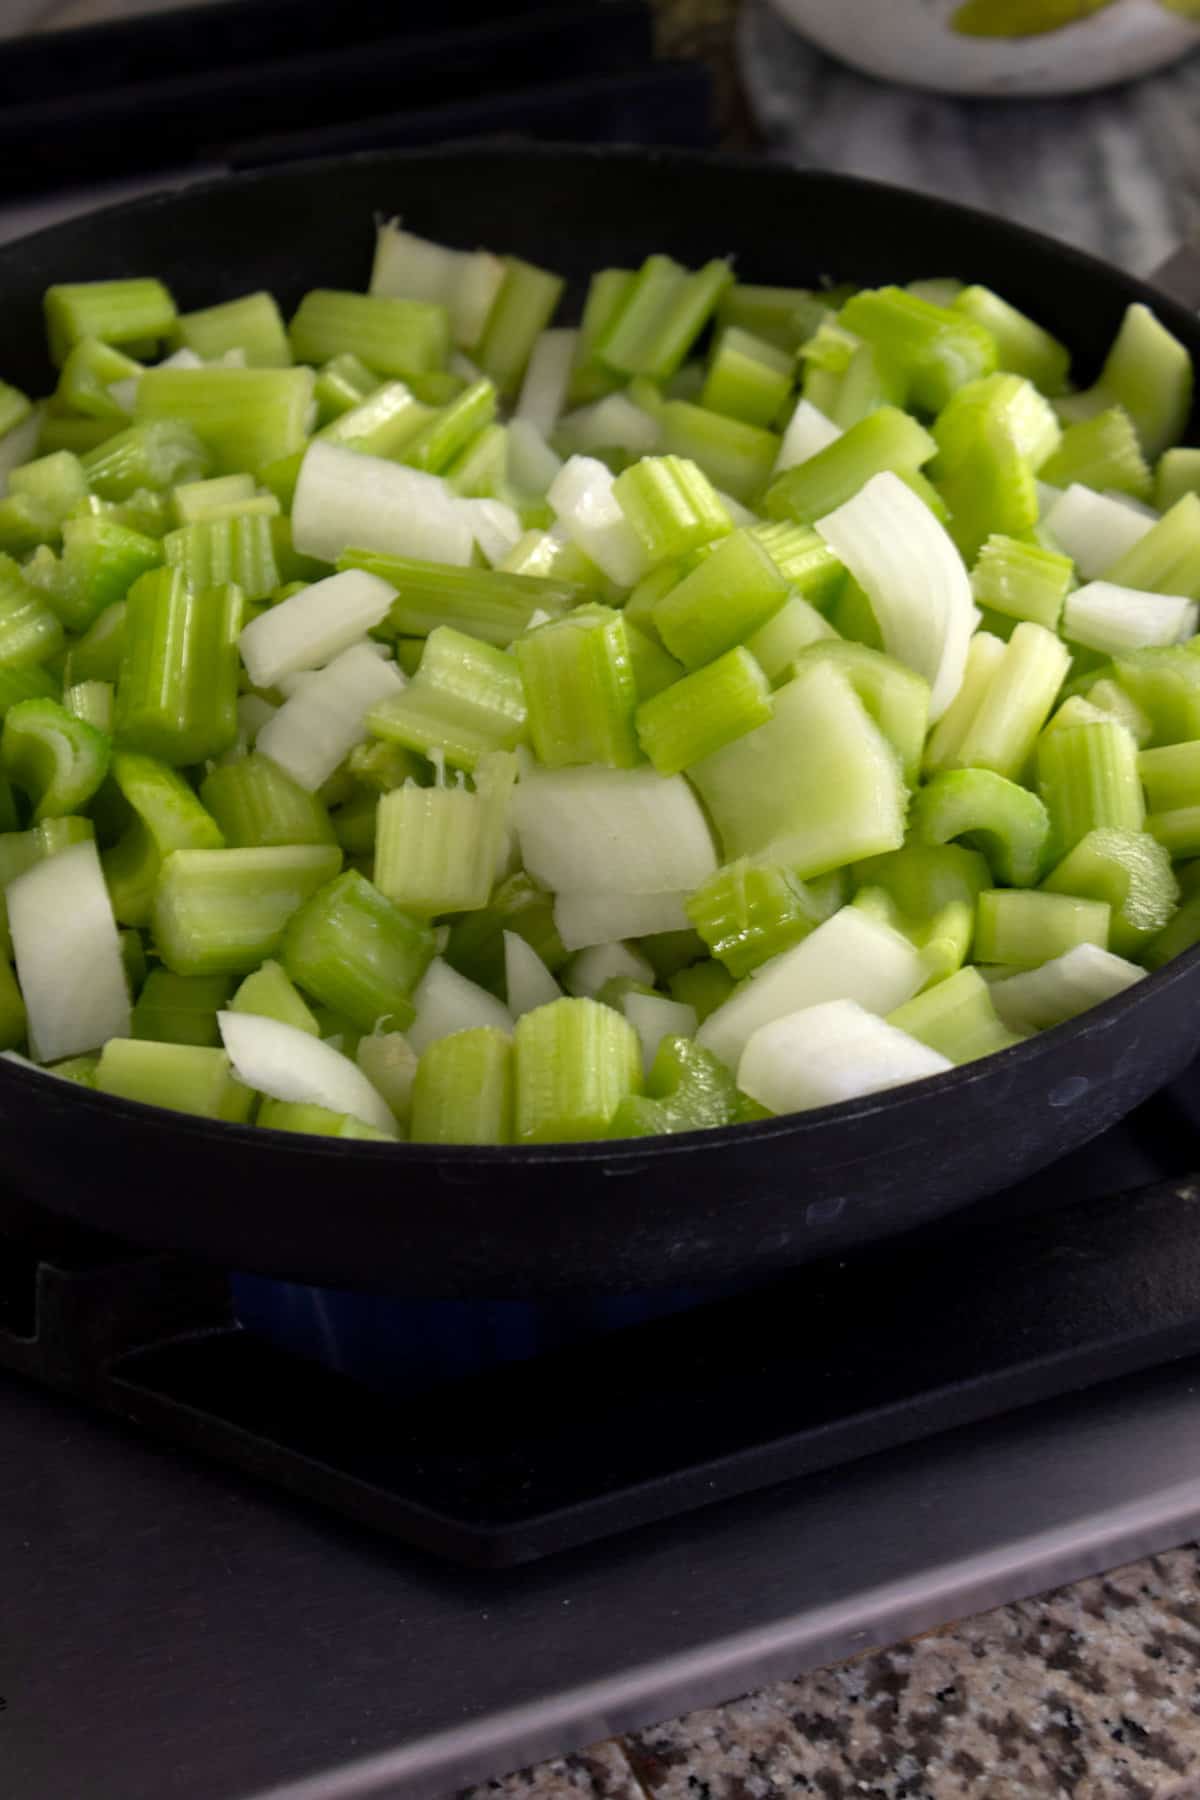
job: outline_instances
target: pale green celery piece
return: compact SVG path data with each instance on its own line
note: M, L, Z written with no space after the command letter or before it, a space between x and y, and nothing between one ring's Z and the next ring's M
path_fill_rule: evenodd
M366 788L361 788L331 814L331 823L337 841L349 859L374 857L379 793Z
M937 481L937 489L949 509L949 531L965 561L972 561L988 538L997 533L1012 537L1031 532L1038 522L1039 504L1033 464L1022 455L1013 431L1001 414L986 413L980 418L978 431L969 447L960 452Z
M125 500L106 500L93 493L77 508L74 517L78 519L102 519L152 539L160 539L173 524L168 493L138 488Z
M399 459L435 415L415 397L409 384L398 380L391 380L377 386L354 405L320 428L317 435L321 440L345 445L369 454ZM271 478L275 472L274 466L259 473L278 494L282 504L291 505L291 493L285 495Z
M1014 780L1019 779L1052 709L1070 667L1070 652L1052 632L1029 621L1018 623L949 762L952 767L983 767Z
M590 280L581 320L567 396L568 406L577 407L604 396L620 385L621 378L603 365L595 355L596 342L613 321L624 304L635 277L635 271L611 268L598 271Z
M937 307L895 286L860 292L844 303L838 321L847 331L875 345L883 357L905 373L911 402L926 412L937 413L965 382L990 374L998 366L998 347L992 332L961 310Z
M693 568L700 566L698 561L688 557L664 563L649 571L630 592L622 609L627 626L634 626L657 643L662 643L654 620L654 612L658 602Z
M538 627L516 642L515 652L528 707L528 731L538 760L548 767L594 763L630 768L640 759L634 718L638 708L638 693L622 615L611 609L593 606L578 609L565 618Z
M245 975L277 952L287 921L304 900L335 876L342 860L339 849L320 846L290 846L247 849L179 850L165 858L152 910L153 935L159 954L167 967L181 974L227 973Z
M158 540L103 516L86 516L64 522L62 552L51 584L46 591L47 600L67 628L77 633L86 631L106 608L123 599L135 579L161 564L164 552Z
M854 496L871 477L886 470L913 473L932 458L938 448L934 440L914 418L894 407L884 406L854 426L820 452L777 477L766 493L764 507L769 517L810 525Z
M1138 769L1150 809L1156 813L1200 804L1200 741L1192 741L1144 751L1138 757Z
M689 774L716 827L727 860L743 856L778 862L804 878L901 846L908 793L893 750L866 711L844 674L829 662L817 661L774 694L774 718L693 766Z
M895 924L920 948L935 981L959 968L970 950L978 895L991 885L992 874L983 855L956 844L932 845L912 843L899 850L858 864L854 872L860 886L885 895L895 911Z
M1102 827L1084 836L1042 883L1043 891L1105 902L1110 908L1109 949L1129 959L1138 959L1174 914L1180 894L1168 851L1147 832L1126 832Z
M1022 1042L1022 1035L1009 1030L997 1016L987 983L975 968L963 968L927 989L888 1015L888 1021L959 1066Z
M0 665L0 721L12 706L27 699L42 698L60 698L60 684L46 669L35 665L19 668Z
M567 538L550 529L529 529L493 572L518 574L530 579L569 583L579 589L581 598L599 599L609 604L619 602L623 592L589 557Z
M845 568L817 531L811 527L782 520L758 522L747 529L768 552L783 576L799 596L820 612L826 612L837 598L845 581Z
M625 622L626 642L639 702L644 703L662 692L686 673L683 666L664 649L659 640L630 622L627 616Z
M972 588L977 604L1009 619L1033 621L1051 631L1057 630L1065 598L1074 581L1072 560L1032 542L994 533L983 544L971 574Z
M47 454L66 449L82 458L119 434L122 419L99 419L85 415L57 413L48 402L41 411L36 446L38 454Z
M367 716L367 729L376 737L426 755L440 754L455 768L472 770L488 752L513 749L525 733L527 696L516 660L504 651L444 625L431 632L415 676L404 691L374 707Z
M124 600L107 606L83 635L72 644L68 653L65 671L66 678L71 684L88 680L103 680L116 683L124 650L127 609Z
M88 484L79 457L65 449L38 458L9 470L7 479L9 499L26 500L42 510L51 522L50 537L57 541L64 521L88 494Z
M1149 531L1109 568L1103 570L1103 580L1122 586L1200 599L1200 495L1189 493L1183 496Z
M353 353L345 352L332 358L317 372L313 394L318 403L320 424L325 425L355 407L381 385L379 378Z
M1152 461L1181 438L1190 412L1194 379L1190 354L1146 306L1137 302L1127 309L1120 329L1094 387L1059 404L1063 416L1073 419L1086 418L1117 403L1124 407L1133 420L1146 457Z
M402 377L444 368L450 348L448 315L444 307L427 301L389 298L340 290L312 289L304 296L289 325L289 336L293 354L299 362L318 365L343 352L354 353L370 368L383 376Z
M649 935L639 940L638 949L652 967L656 983L663 984L671 975L706 954L706 946L698 931L688 928L676 931Z
M1153 480L1150 467L1143 455L1133 421L1124 407L1114 406L1090 418L1073 423L1064 431L1060 445L1038 470L1039 480L1064 488L1076 482L1101 492L1108 490L1123 492L1144 503L1152 498Z
M1032 887L1038 880L1045 862L1050 823L1046 807L1037 795L988 769L971 769L940 772L915 793L910 820L910 834L917 844L939 845L962 840L968 848L979 850L987 860L996 880L1015 887Z
M228 1002L229 1010L271 1018L314 1036L321 1035L317 1019L280 963L269 959L242 981Z
M1200 894L1193 894L1185 899L1162 932L1157 935L1143 953L1142 959L1147 969L1157 969L1200 942Z
M661 775L673 775L768 721L772 713L769 682L749 650L739 646L682 679L636 709L637 738L653 766Z
M746 646L771 682L777 684L791 675L792 666L800 654L814 645L826 641L837 641L838 633L814 606L797 594L791 594L780 609L746 640Z
M513 256L503 257L504 277L488 315L473 357L483 371L492 378L501 397L511 398L517 391L535 341L551 321L565 285L561 277Z
M483 428L443 471L443 477L456 494L463 498L495 498L507 501L509 497L508 476L508 440L506 427L494 423Z
M1152 730L1151 743L1156 746L1168 745L1200 738L1200 659L1186 647L1169 647L1129 652L1114 660L1113 668L1116 684L1150 719Z
M752 863L742 857L724 867L688 899L686 911L712 956L720 961L734 978L741 979L762 963L799 942L822 922L822 914L805 885L789 870L773 864Z
M423 758L399 745L385 743L379 740L368 740L352 749L346 766L349 773L362 788L377 795L385 793L410 781L423 786L429 778L429 767Z
M0 554L0 666L9 671L25 670L50 661L62 650L64 640L61 620L47 603L42 593L29 584L17 563L10 557Z
M695 461L718 489L745 504L753 504L766 485L779 451L780 440L777 433L725 416L683 400L669 400L663 405L660 424L667 452Z
M1112 715L1129 729L1140 747L1149 745L1154 734L1153 724L1148 714L1111 678L1100 678L1089 689L1088 699L1093 708Z
M447 407L470 385L459 376L446 369L421 372L412 374L408 378L414 394L419 401L430 408L439 409Z
M98 789L107 772L111 750L111 738L70 713L52 698L24 700L10 707L5 716L0 741L0 767L5 777L26 793L32 803L34 824L82 811Z
M158 367L149 369L139 382L135 410L137 420L169 421L189 426L209 451L218 473L253 472L302 448L305 443L314 377L311 368L263 369L208 366L200 369ZM181 473L174 480L195 478Z
M319 890L290 917L283 935L280 961L293 981L305 992L344 1015L362 1032L384 1029L404 1029L415 1016L410 995L434 954L434 934L426 922L404 912L359 873L350 869Z
M410 1135L411 1141L445 1144L504 1144L512 1141L514 1101L514 1053L508 1034L488 1027L458 1031L429 1045L420 1058L411 1093Z
M612 492L652 563L658 565L729 534L733 526L727 510L705 474L696 464L678 456L646 457L616 477Z
M383 1032L362 1035L356 1053L356 1061L390 1109L400 1125L407 1125L411 1109L411 1097L418 1059L407 1039L401 1033Z
M50 357L57 367L63 364L71 347L84 338L94 338L108 344L124 344L132 348L148 340L152 343L169 335L177 318L173 299L162 283L150 277L71 284L57 284L48 288L43 299Z
M5 956L0 958L0 1050L15 1049L25 1042L27 1031L27 1020L25 1007L12 966Z
M10 494L0 500L0 555L23 557L43 543L56 540L59 527L53 511L35 497L25 494Z
M473 793L460 786L421 788L409 783L379 798L374 869L376 885L390 899L419 916L477 911L488 905L508 825L516 766L514 757L494 752L480 760Z
M917 780L928 721L929 685L921 676L890 657L863 644L832 638L815 641L796 658L792 668L796 674L815 663L825 662L842 671L867 712L892 747L899 760L904 779L911 787Z
M1151 811L1145 819L1145 830L1176 860L1200 855L1200 805L1191 805L1164 811Z
M225 843L218 825L178 771L149 756L118 750L111 760L111 785L123 802L130 819L116 842L102 853L102 864L116 918L123 925L140 927L149 923L163 858L175 850L218 849Z
M646 1094L627 1097L617 1108L606 1135L615 1139L715 1128L741 1120L741 1100L730 1072L718 1058L685 1036L667 1036L661 1042L646 1080Z
M602 1136L622 1100L643 1089L641 1046L633 1027L616 1011L588 998L565 998L524 1014L516 1023L513 1042L515 1061L515 1141L529 1144L578 1141Z
M958 693L929 736L923 759L924 773L931 775L950 768L992 678L1004 655L1005 643L997 636L985 631L977 631L970 641L962 685Z
M794 357L738 325L726 325L719 331L710 358L707 377L700 395L701 406L759 426L771 426L791 392L795 371Z
M1070 366L1070 351L1048 332L991 290L979 285L969 285L961 290L950 304L990 333L997 346L998 368L1030 379L1044 393L1052 397L1064 393Z
M1115 720L1064 727L1042 737L1037 748L1037 782L1050 819L1049 854L1056 863L1091 831L1104 827L1131 832L1141 831L1146 817L1139 772L1137 745L1126 727Z
M749 284L738 281L724 291L718 304L716 316L718 325L739 327L785 351L795 352L815 327L811 320L814 312L824 315L818 296L810 289Z
M672 998L693 1006L701 1023L729 997L734 987L734 979L720 962L714 959L706 959L689 965L668 977L667 985Z
M507 878L492 891L487 907L454 921L445 952L446 960L460 973L500 997L505 994L505 968L504 931L513 931L528 941L551 972L557 974L568 958L554 921L553 896L537 886L523 870Z
M178 315L174 335L178 343L192 350L207 362L219 360L227 351L241 350L249 367L273 368L290 366L293 358L285 324L273 296L265 291L257 291L220 304Z
M902 372L883 357L876 345L861 342L854 352L844 373L838 380L836 393L830 397L829 416L844 431L884 405L903 405L907 392L907 383Z
M116 1097L232 1123L248 1123L255 1097L253 1092L234 1077L228 1055L222 1049L177 1042L151 1042L134 1039L112 1038L102 1047L94 1083L99 1091Z
M496 419L497 395L495 385L488 378L482 378L468 386L456 397L437 411L404 446L398 459L408 465L434 473L441 473Z
M679 369L734 278L728 262L715 260L693 273L664 255L651 255L636 273L613 317L594 340L594 355L609 368L629 376L641 374L665 381Z
M1036 472L1061 445L1062 431L1053 407L1031 382L1013 375L998 373L963 385L940 412L931 429L938 446L938 456L929 473L938 481L970 454L990 429L999 428L1011 440L1015 453Z
M1108 903L1055 892L993 889L978 896L974 953L978 962L1030 968L1059 956L1083 942L1108 949L1110 910Z
M32 411L32 403L26 394L6 382L0 381L0 439L4 438L27 418Z
M255 497L254 477L245 472L193 482L181 483L172 490L171 501L175 524L182 527L214 516L223 517L236 512Z
M241 591L233 585L198 593L188 588L179 570L166 567L139 577L127 594L124 639L117 684L116 737L120 747L144 751L176 766L187 766L221 754L237 741L238 639L243 623L244 601Z
M201 479L209 473L211 462L209 451L190 424L169 415L136 423L112 435L81 456L81 465L93 494L110 501L127 501L141 490L162 493L181 483ZM162 371L165 375L188 371Z
M178 568L192 589L207 589L234 582L251 603L267 598L279 584L280 576L275 559L270 517L242 511L236 515L198 521L167 534L162 543L167 565Z
M227 1005L233 986L233 977L226 975L181 976L159 967L147 975L132 1013L131 1038L166 1043L219 1047L221 1040L216 1014Z
M711 554L654 604L653 622L667 650L692 670L703 665L747 639L781 608L789 593L788 585L768 551L748 530L740 529L721 540Z
M1158 463L1155 476L1154 506L1161 513L1165 513L1187 494L1200 495L1200 448L1172 448L1163 454Z
M829 314L820 320L800 351L800 365L802 370L801 395L831 418L838 404L846 374L862 341Z
M268 1097L261 1101L255 1123L259 1128L327 1137L389 1143L395 1141L395 1133L384 1131L346 1114L340 1114L314 1103L282 1101Z
M266 755L253 750L237 761L212 768L201 784L200 797L229 847L241 848L289 845L333 845L336 839L327 809L318 795L304 789Z

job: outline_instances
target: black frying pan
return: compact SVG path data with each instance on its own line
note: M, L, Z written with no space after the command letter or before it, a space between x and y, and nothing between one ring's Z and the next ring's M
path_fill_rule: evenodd
M7 1178L31 1199L137 1241L199 1253L223 1265L325 1284L372 1287L408 1294L533 1297L577 1289L616 1291L771 1270L914 1226L1018 1179L1099 1133L1183 1069L1200 1048L1200 951L1196 951L1078 1020L985 1061L879 1097L754 1126L656 1140L537 1149L439 1149L324 1140L218 1125L107 1098L0 1064L0 1105ZM50 282L149 273L164 277L184 307L202 306L264 285L289 307L309 285L362 286L369 271L375 213L401 213L409 227L438 239L515 251L568 273L578 294L589 271L663 250L690 264L733 251L745 279L804 285L824 275L871 284L947 273L993 286L1072 345L1084 376L1098 364L1130 300L1146 300L1200 360L1200 322L1135 280L1028 231L946 203L854 179L678 153L478 146L293 166L111 209L0 249L0 375L41 391L51 379L42 348L41 293Z

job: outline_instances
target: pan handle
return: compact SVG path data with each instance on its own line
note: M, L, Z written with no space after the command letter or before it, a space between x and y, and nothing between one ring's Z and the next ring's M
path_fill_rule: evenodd
M1200 310L1200 240L1183 244L1177 249L1146 278L1150 284L1160 289L1171 298L1192 310Z

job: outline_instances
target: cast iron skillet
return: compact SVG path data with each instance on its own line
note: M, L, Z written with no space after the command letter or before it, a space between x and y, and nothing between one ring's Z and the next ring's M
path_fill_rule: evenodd
M136 1241L200 1254L224 1265L314 1282L424 1295L538 1296L573 1290L615 1291L768 1271L912 1227L1022 1177L1097 1134L1182 1070L1200 1048L1200 951L1194 951L1105 1006L987 1061L872 1099L759 1125L657 1140L538 1149L439 1149L324 1140L218 1125L115 1100L0 1064L0 1104L7 1179L29 1198ZM806 284L826 275L871 284L947 273L993 286L1072 345L1083 376L1097 365L1130 300L1146 300L1200 360L1200 322L1140 283L1032 232L929 198L854 179L712 157L572 148L474 147L351 157L221 181L70 222L0 250L0 374L42 392L51 380L42 349L41 293L53 281L157 273L190 308L266 286L289 308L307 287L366 284L376 215L401 213L409 227L438 239L513 251L568 273L578 295L588 271L664 250L690 264L733 251L745 279Z

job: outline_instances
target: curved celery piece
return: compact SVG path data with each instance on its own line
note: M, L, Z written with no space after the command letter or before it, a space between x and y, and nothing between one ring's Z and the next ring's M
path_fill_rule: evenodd
M138 927L148 924L163 857L178 849L220 849L226 842L218 825L177 771L156 759L133 752L115 751L110 770L113 784L134 816L116 845L102 853L102 865L116 917L121 924Z
M336 875L342 859L339 848L320 846L277 846L251 849L178 850L165 857L153 904L152 927L158 954L169 969L181 974L248 974L277 951L288 920L306 898Z
M713 957L717 958L737 980L767 960L798 942L821 923L825 916L802 882L788 870L777 865L757 863L742 858L724 867L688 899L685 911Z
M1057 449L1039 466L1039 480L1064 489L1076 482L1100 492L1113 491L1124 493L1141 502L1151 501L1153 486L1152 470L1143 455L1134 424L1125 407L1117 406L1068 426Z
M909 829L918 844L945 844L960 838L985 856L997 880L1011 886L1029 887L1038 882L1051 826L1045 805L1036 795L988 769L949 770L937 775L914 797Z
M1136 961L1155 937L1166 927L1178 904L1179 890L1168 852L1147 833L1098 828L1082 838L1042 882L1043 891L1103 901L1110 906L1109 948L1123 957Z
M72 715L53 699L30 699L12 706L5 716L0 741L0 767L5 775L28 794L34 804L34 823L81 811L93 797L107 772L111 751L110 737Z
M1153 460L1181 437L1190 412L1194 381L1191 355L1147 306L1136 302L1127 308L1119 331L1109 351L1096 384L1090 389L1059 404L1064 418L1086 418L1116 403L1122 405L1133 419L1146 456Z
M1097 680L1101 681L1111 674L1120 690L1132 700L1149 720L1152 734L1149 742L1155 747L1174 745L1200 738L1200 658L1186 646L1150 648L1125 653L1115 659L1109 669L1097 671Z
M292 913L282 937L280 959L288 975L305 992L347 1017L360 1031L404 1029L415 1017L411 994L434 954L435 936L427 923L401 910L360 873L349 869L322 888Z
M929 686L923 677L886 654L859 643L831 639L816 642L803 651L794 664L795 673L812 663L826 662L843 671L865 709L896 752L907 784L916 785L928 722Z
M646 1079L645 1096L629 1096L618 1107L605 1134L613 1139L719 1127L736 1121L739 1114L739 1094L731 1073L719 1059L687 1037L669 1036L662 1038Z
M409 1136L415 1142L474 1144L503 1144L513 1141L513 1046L507 1033L493 1027L476 1027L452 1033L429 1044L420 1058L412 1085Z
M988 375L997 368L998 350L993 333L961 310L939 307L896 286L861 291L850 298L841 309L837 321L843 329L875 345L883 361L903 373L911 402L924 411L937 413L965 382Z
M991 885L992 874L984 855L958 844L910 844L900 850L859 863L853 873L861 889L885 894L895 912L886 919L918 946L928 967L930 982L939 982L961 966L970 951L978 896Z
M1012 1031L1000 1021L991 1000L988 984L975 968L961 968L890 1013L887 1021L958 1065L998 1052L1024 1040L1022 1034Z

